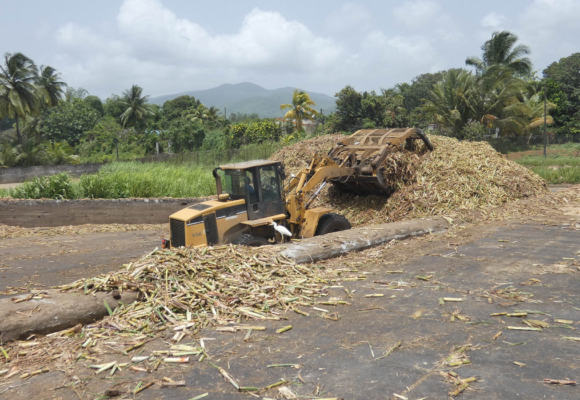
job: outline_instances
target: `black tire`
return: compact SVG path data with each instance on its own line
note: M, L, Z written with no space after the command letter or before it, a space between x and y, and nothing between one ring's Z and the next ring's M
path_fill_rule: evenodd
M267 239L262 237L250 235L251 234L243 234L232 242L232 244L239 245L249 246L254 247L269 245L271 244Z
M319 221L315 234L315 236L322 235L334 232L351 229L351 225L349 221L343 216L338 214L333 213L329 213L322 216Z

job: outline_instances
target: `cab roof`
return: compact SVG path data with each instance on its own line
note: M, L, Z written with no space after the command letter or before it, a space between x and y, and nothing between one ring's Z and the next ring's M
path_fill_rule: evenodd
M280 163L282 161L262 160L253 160L244 162L222 165L219 167L223 170L227 169L230 170L234 169L239 170L247 169L255 167L271 165Z

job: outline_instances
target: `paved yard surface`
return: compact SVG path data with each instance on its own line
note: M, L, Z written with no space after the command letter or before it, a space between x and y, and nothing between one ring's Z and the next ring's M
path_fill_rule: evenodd
M96 233L88 234L44 236L22 238L0 239L0 292L9 287L33 287L37 288L69 283L78 279L97 275L117 268L121 265L137 259L159 246L163 232L154 230L141 231Z
M446 399L459 388L458 379L476 378L458 397L468 399L580 399L580 387L543 384L544 379L580 381L580 343L565 337L580 337L580 214L554 220L539 217L455 229L449 233L399 242L317 264L317 267L344 269L344 277L362 277L356 281L338 282L329 295L348 301L350 305L332 306L318 305L329 313L304 309L311 315L281 314L289 320L268 321L266 332L253 331L247 341L244 333L219 333L212 330L204 331L196 338L184 338L182 344L193 343L203 337L211 363L222 367L242 386L264 387L284 379L292 382L288 387L301 398L386 399ZM24 381L16 381L0 398L13 399L97 399L110 387L123 391L132 389L140 382L158 381L164 377L187 382L183 388L161 388L157 384L136 395L121 394L122 398L187 400L208 392L206 399L228 399L277 398L277 389L258 394L238 393L207 360L199 363L195 356L189 364L163 365L152 373L123 370L113 376L97 375L86 367L90 362L78 362L73 373L55 371ZM171 333L165 340L157 339L146 344L142 354L167 349ZM143 236L127 249L127 255L144 253L149 237ZM85 262L93 263L99 251L105 251L102 244L84 255ZM99 362L130 360L127 356L111 352ZM523 322L548 326L539 331L512 330L508 327L531 328ZM524 317L490 316L495 313L523 313ZM294 329L277 335L274 330L290 324ZM294 364L298 367L267 367L273 364ZM440 304L440 298L462 299ZM0 393L10 386L0 382ZM47 253L56 246L46 244ZM365 297L370 294L384 294L380 297Z

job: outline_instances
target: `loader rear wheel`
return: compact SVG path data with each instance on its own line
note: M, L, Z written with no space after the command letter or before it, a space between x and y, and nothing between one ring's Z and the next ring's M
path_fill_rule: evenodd
M347 219L343 216L338 214L333 213L329 213L322 216L319 221L318 226L316 230L315 236L322 235L334 232L351 229L351 225Z
M250 235L251 234L243 234L232 242L232 244L239 245L249 246L254 247L269 245L271 245L270 244L267 239L262 237Z

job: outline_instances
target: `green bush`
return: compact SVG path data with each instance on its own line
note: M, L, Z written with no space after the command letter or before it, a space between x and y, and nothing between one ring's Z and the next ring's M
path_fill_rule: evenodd
M50 176L37 177L27 181L21 185L15 188L9 190L9 194L15 198L39 199L43 198L60 199L74 199L82 196L82 192L77 184L74 183L69 175L63 172L56 175Z
M276 141L280 140L281 133L282 129L279 124L271 120L261 120L263 121L248 123L239 123L231 125L229 132L226 136L226 148L232 148L234 149L246 144L259 144L266 141Z

